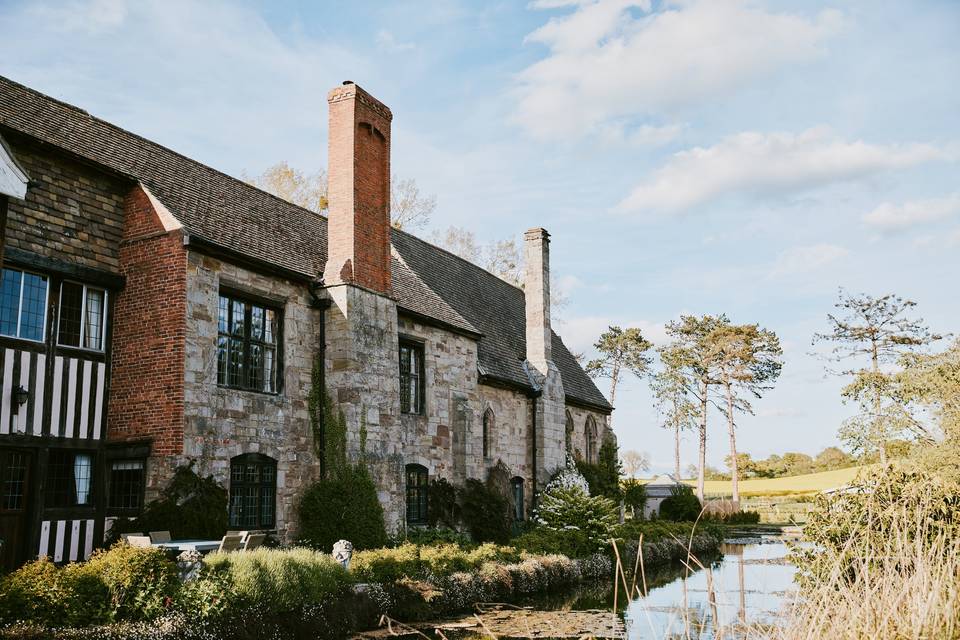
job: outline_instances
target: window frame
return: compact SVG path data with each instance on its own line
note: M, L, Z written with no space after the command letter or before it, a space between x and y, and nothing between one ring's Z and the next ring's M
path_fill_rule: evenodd
M0 284L2 286L3 272L8 271L15 271L21 273L17 307L17 320L16 335L9 335L0 333L0 337L24 341L41 344L46 342L47 332L49 328L49 320L48 315L50 300L50 291L52 287L52 275L16 266L3 266L0 269ZM24 277L25 274L30 274L45 279L46 283L43 310L43 323L39 339L23 337L20 335L22 322L23 305Z
M277 516L277 492L278 488L277 477L277 460L261 453L246 453L235 456L230 459L230 464L228 496L228 524L232 529L255 530L272 530L276 528ZM257 489L255 510L256 514L256 521L252 525L245 519L246 515L243 511L244 505L240 504L240 512L234 512L234 502L235 490L239 488L248 489L252 487ZM259 479L255 482L241 480L238 484L234 477L234 465L253 465L257 467L258 478L262 478L264 468L269 468L271 472L271 481L266 481ZM267 522L263 517L263 489L272 489L271 519ZM241 473L245 473L245 468Z
M76 280L64 279L60 281L57 305L56 345L63 348L81 350L96 353L104 353L106 349L107 319L109 306L109 290L102 286L90 285ZM62 302L63 290L65 283L82 286L81 299L79 343L77 346L61 343L60 338L63 306ZM87 325L86 318L87 292L89 288L103 293L103 305L100 326L100 348L84 347Z
M585 421L585 435L586 461L592 464L597 462L598 452L597 442L598 436L598 431L595 420L592 416L588 416Z
M406 465L404 478L405 482L405 522L408 527L420 527L429 525L428 511L429 507L429 471L423 464L411 463ZM410 484L411 474L416 474L418 481L414 486ZM411 508L411 504L414 500L416 504L416 514ZM415 491L416 495L412 498Z
M525 481L522 477L516 476L510 479L511 491L511 498L514 503L513 516L515 522L521 522L526 519L525 502Z
M424 415L425 411L425 344L421 341L400 337L398 344L398 377L400 388L400 408L402 414L411 415ZM417 372L411 375L412 366L408 361L407 366L407 371L404 370L404 352L405 348L410 353L418 354ZM416 398L417 405L414 409L409 406L410 391L409 387L411 377L417 381ZM405 375L408 379L405 385Z
M575 425L573 417L569 410L565 410L565 423L564 427L565 435L565 454L572 454L574 450L573 442L575 430Z
M493 434L495 422L495 415L492 408L488 407L484 412L482 418L482 455L484 459L490 458L492 453L491 438Z
M269 395L278 395L282 393L284 306L282 302L263 298L246 292L224 287L220 287L217 298L216 317L217 326L216 349L217 366L216 371L217 387ZM275 341L272 346L274 353L274 369L271 391L263 388L266 381L261 364L261 382L259 387L252 386L250 382L251 344L258 345L262 348L271 344L259 339L251 338L252 312L253 306L264 310L264 330L266 326L266 311L272 311L276 317ZM244 311L242 341L243 346L242 365L242 384L230 384L229 346L228 345L226 369L221 383L220 360L220 339L225 337L228 341L236 338L229 330L229 323L226 332L220 330L220 302L223 297L227 300L228 323L232 321L232 310L234 302L242 303L245 307Z
M97 479L99 455L97 451L86 449L58 448L49 449L43 475L43 494L44 508L50 510L63 510L94 509L98 503ZM77 494L76 473L76 458L81 455L89 457L90 461L86 503L78 503L76 499ZM57 487L59 478L54 478L53 473L54 469L63 465L53 463L50 458L55 455L67 455L71 456L65 481L68 485L66 494L69 498L69 504L63 504L58 498L61 487Z
M144 497L146 482L146 470L147 462L145 458L131 457L115 458L107 460L107 510L113 514L120 514L135 515L141 512L145 503ZM117 485L114 476L114 465L140 463L140 476L136 486L137 505L133 507L119 505L114 502Z

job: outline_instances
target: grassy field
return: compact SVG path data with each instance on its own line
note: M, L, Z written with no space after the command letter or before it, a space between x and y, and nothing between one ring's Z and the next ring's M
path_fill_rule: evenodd
M850 468L796 476L768 479L755 479L741 480L739 484L740 493L744 496L778 496L794 494L807 494L814 493L843 486L854 480L864 465ZM710 495L729 495L732 490L730 481L705 481L705 494ZM684 480L688 484L695 486L696 480Z

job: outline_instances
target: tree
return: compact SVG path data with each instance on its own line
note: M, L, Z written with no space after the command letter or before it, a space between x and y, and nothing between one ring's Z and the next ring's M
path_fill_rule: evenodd
M328 210L328 173L322 169L312 173L307 173L292 167L285 160L269 167L258 176L252 177L244 173L240 175L245 182L291 203L323 215ZM391 180L391 221L394 227L406 230L425 227L436 207L436 197L421 194L415 180L411 179L403 179L393 176Z
M671 346L676 349L677 367L685 382L688 392L698 405L699 428L698 437L699 443L697 497L703 501L706 460L707 426L708 406L711 401L712 388L717 382L710 376L708 336L714 329L729 324L728 318L722 314L718 316L705 315L700 317L684 315L677 321L671 321L666 326L666 333L673 339Z
M629 372L638 377L645 375L653 359L647 353L654 345L644 338L640 329L631 327L624 329L618 326L609 326L594 345L600 356L587 363L586 372L593 377L610 378L610 402L615 405L616 391L624 372Z
M882 464L886 462L885 442L903 430L908 422L896 403L884 403L892 394L889 377L880 369L884 365L894 363L902 356L929 345L943 337L930 331L921 319L910 319L905 316L917 304L893 294L875 298L866 294L852 295L841 289L836 307L841 312L827 315L829 332L814 334L813 343L829 342L834 344L828 358L836 362L866 360L865 364L841 371L842 375L851 375L854 381L843 391L846 397L857 400L861 406L860 414L846 424L841 436L855 449L878 450Z
M522 288L524 277L524 264L522 254L514 238L509 238L495 241L485 248L484 265L487 270L509 283Z
M425 227L429 222L430 218L436 207L437 201L435 195L426 196L421 194L415 180L411 179L400 179L394 175L391 180L391 221L395 228L407 230Z
M244 181L262 190L272 194L286 201L317 213L324 213L328 207L327 192L327 174L325 170L320 169L313 173L308 174L289 166L287 162L283 161L269 167L262 173L255 177L250 177L244 172L241 177Z
M722 389L725 402L723 409L727 419L730 449L731 471L733 502L739 502L739 496L735 419L736 412L754 413L747 397L761 398L765 390L770 390L782 371L782 350L779 339L774 332L761 328L756 324L735 325L725 324L713 329L706 337L706 366L710 375Z
M430 240L436 245L474 264L479 263L483 250L476 240L475 234L471 231L455 226L449 226L444 231L435 230L431 235Z
M657 349L662 367L653 377L651 385L657 410L664 428L672 429L674 433L674 476L680 479L680 450L681 432L696 426L698 415L698 407L691 399L689 382L683 371L684 353L678 346L670 345Z
M751 477L756 475L756 464L749 453L738 453L735 465L730 456L726 456L725 463L728 469L732 471L735 466L743 477Z
M639 473L648 470L650 466L649 455L644 452L639 452L635 450L627 450L621 454L621 461L624 472L628 477L633 478Z
M839 469L853 464L853 460L851 456L837 447L828 447L824 449L815 457L814 462L818 471L825 471Z

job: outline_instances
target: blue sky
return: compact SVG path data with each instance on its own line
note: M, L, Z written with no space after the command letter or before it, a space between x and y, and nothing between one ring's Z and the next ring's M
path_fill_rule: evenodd
M839 287L876 294L892 291L918 301L920 314L938 331L956 330L960 265L960 4L953 2L608 1L320 3L83 0L57 3L0 1L0 72L231 174L255 173L282 159L309 172L326 162L326 91L346 79L355 80L394 111L393 168L439 200L431 227L462 226L487 242L542 225L552 232L553 267L570 300L560 331L572 349L586 350L608 323L641 326L655 342L663 339L662 325L682 313L727 313L735 322L757 322L779 333L786 349L785 371L776 389L756 404L757 415L739 420L739 446L756 455L787 451L815 452L835 442L835 430L850 410L839 402L840 380L823 377L823 364L809 354L811 334L823 328ZM620 390L614 422L622 447L648 451L657 471L671 466L671 435L658 427L644 382L629 379ZM720 466L728 445L719 416L712 416L708 460ZM686 437L684 464L694 461L694 438Z

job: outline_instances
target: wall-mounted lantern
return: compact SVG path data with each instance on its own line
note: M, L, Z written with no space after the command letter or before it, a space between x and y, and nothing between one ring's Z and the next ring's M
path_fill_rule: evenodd
M30 392L21 385L17 385L11 392L11 399L17 406L21 406L27 402L30 396Z

